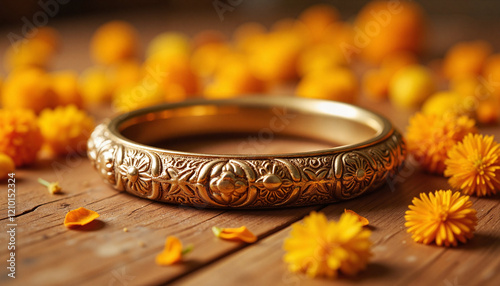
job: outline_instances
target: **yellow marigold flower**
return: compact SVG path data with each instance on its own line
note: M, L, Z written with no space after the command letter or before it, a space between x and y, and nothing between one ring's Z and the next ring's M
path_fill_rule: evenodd
M247 61L244 56L236 54L228 56L226 54L226 58L220 62L220 66L215 73L213 82L207 85L204 92L205 96L212 99L221 98L228 98L235 97L239 95L257 93L261 93L265 91L265 83L254 76L250 69Z
M453 91L439 91L428 98L423 104L421 109L423 114L434 114L438 115L450 113L454 115L464 115L461 111L464 99L461 95Z
M89 105L102 103L110 100L113 90L113 85L111 80L109 76L108 70L102 67L95 66L85 69L81 74L79 78L79 86L81 95L85 104Z
M466 134L477 132L474 120L464 116L456 116L450 114L443 116L433 114L425 115L421 113L416 113L409 121L409 126L407 127L406 140L408 150L420 163L424 169L432 173L443 174L445 167L446 154L456 143L463 139Z
M190 39L186 35L179 33L170 32L166 32L156 36L149 44L146 50L146 56L150 61L153 57L155 60L162 59L170 59L180 57L189 56L191 52L191 48Z
M460 189L462 193L469 195L485 196L497 193L500 188L500 144L494 141L493 136L485 136L477 134L470 134L464 137L462 142L457 143L448 153L448 159L445 160L446 168L444 172L445 176L449 177L449 183L453 188Z
M412 238L417 242L427 244L434 242L440 246L444 245L448 247L451 245L456 246L458 241L464 243L473 236L473 232L477 223L476 210L471 208L472 204L468 196L461 196L459 192L452 193L451 190L440 190L433 193L426 194L421 192L420 198L415 197L405 214L407 232L412 234Z
M0 154L0 179L4 179L8 177L9 174L12 173L15 169L15 164L12 158L5 154L1 153Z
M372 244L370 240L371 231L363 228L362 224L355 215L348 213L342 214L338 222L327 220L326 216L322 213L311 212L301 223L294 223L292 226L291 236L285 240L283 247L286 252L284 260L288 265L291 272L305 272L308 276L313 277L319 276L336 277L339 271L348 275L354 275L365 267L371 255L370 248Z
M94 122L92 118L87 115L84 111L80 110L74 105L69 105L67 106L60 106L53 110L49 109L42 111L39 118L39 123L44 142L44 146L49 151L57 155L81 152L85 151L86 142L94 127Z
M24 39L17 42L10 46L5 53L5 65L8 70L13 70L17 68L28 67L38 67L44 69L48 67L53 57L55 52L52 47L48 44L42 41L35 39L28 40Z
M165 95L163 91L158 84L152 84L147 87L141 84L137 84L129 87L125 87L118 90L114 93L113 98L112 106L119 112L126 112L158 104L165 102Z
M138 45L138 37L135 28L128 23L123 21L111 21L99 27L94 34L91 40L90 47L92 57L98 64L111 65L130 59L137 58L139 48Z
M410 108L417 107L423 103L435 90L435 85L434 78L430 69L421 65L411 65L403 68L394 74L389 84L389 99L397 108Z
M87 224L93 221L100 216L97 212L90 210L87 209L83 207L73 210L69 211L65 216L64 225L67 227L82 226Z
M168 236L166 240L164 249L161 253L157 255L155 260L156 264L162 266L171 265L178 262L182 260L182 256L188 253L193 249L192 245L189 245L184 249L181 241L177 237L173 236Z
M1 103L4 108L9 109L18 108L31 109L37 114L45 108L55 107L57 103L57 96L52 87L50 77L45 71L37 68L20 68L11 72L3 84Z
M76 72L72 71L61 71L59 72L51 73L50 76L53 90L57 96L58 100L58 105L68 105L73 104L81 108L83 104L82 96L81 95L78 80L78 76Z
M57 194L61 193L62 189L59 185L59 182L49 182L41 178L38 178L38 182L44 186L46 186L50 194Z
M214 226L212 229L213 233L218 237L222 239L229 240L242 241L247 243L251 243L256 242L257 238L251 231L246 228L246 226L242 226L238 228L219 228Z
M358 94L358 83L355 75L350 69L342 67L338 67L327 71L314 71L308 74L301 79L296 88L296 94L301 97L323 99L346 102L349 103L354 103Z
M35 161L39 150L41 147L42 137L37 123L37 119L33 111L26 109L16 109L12 110L0 109L0 152L5 154L12 158L17 167L29 164Z

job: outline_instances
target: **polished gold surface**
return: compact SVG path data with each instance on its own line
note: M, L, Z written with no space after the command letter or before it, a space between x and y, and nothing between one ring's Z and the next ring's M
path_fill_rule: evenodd
M125 190L135 195L159 201L203 207L236 208L259 208L308 205L333 202L353 198L377 188L396 174L403 163L406 153L402 137L387 119L369 111L350 105L336 102L288 97L254 97L215 101L194 101L156 106L124 114L102 124L96 128L88 142L88 154L94 166L105 180L119 190ZM298 144L284 144L292 141Z

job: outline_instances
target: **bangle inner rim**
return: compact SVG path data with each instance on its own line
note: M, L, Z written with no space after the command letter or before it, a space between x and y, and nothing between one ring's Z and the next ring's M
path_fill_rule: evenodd
M375 143L385 137L391 128L390 123L384 118L372 112L347 104L329 101L281 97L251 97L218 101L195 101L157 106L136 111L119 116L110 123L110 128L120 139L144 145L144 147L179 154L230 156L261 156L294 155L329 152L347 148L354 148Z

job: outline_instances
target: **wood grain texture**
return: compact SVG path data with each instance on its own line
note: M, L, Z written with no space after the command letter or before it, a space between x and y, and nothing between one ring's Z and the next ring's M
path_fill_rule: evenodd
M289 233L291 224L300 220L312 210L325 212L329 219L338 219L344 208L351 209L368 218L371 224L374 255L366 270L353 278L342 276L334 283L340 285L498 285L500 281L500 196L485 198L471 198L478 213L479 222L475 236L469 243L455 248L445 248L414 243L404 227L404 214L413 197L420 193L449 188L446 178L425 174L410 160L399 176L380 189L363 197L342 203L309 207L272 210L235 211L200 209L156 203L113 190L104 183L85 158L70 156L51 161L43 160L28 169L16 171L17 203L17 279L8 278L5 259L8 254L6 247L7 202L6 183L2 182L2 195L0 199L0 258L0 285L145 285L169 283L180 285L330 285L333 281L321 279L311 280L304 276L289 273L282 261L282 243ZM76 19L70 27L63 22L58 24L65 38L65 52L58 60L56 67L82 69L90 65L89 59L78 56L87 52L88 39L92 30L104 19L98 17L91 19ZM170 26L160 25L160 16L135 15L131 17L145 33L141 35L145 42L160 31L175 29L191 33L206 27L205 23L219 20L215 15L187 23L175 18L169 19ZM155 266L154 258L162 249L167 235L176 235L186 244L194 244L194 251L187 255L184 263L168 267ZM251 245L219 240L211 232L212 226L236 227L245 225L259 237L259 241ZM81 206L97 211L101 216L96 223L79 230L67 229L62 225L66 212ZM389 104L362 102L363 106L385 115L403 132L412 111L395 111ZM36 182L38 176L50 181L59 180L64 191L62 195L50 195L47 190ZM481 132L494 135L500 141L500 126L483 127ZM210 27L228 30L231 23L226 21ZM94 111L98 118L109 115L108 108ZM0 44L2 50L8 43L4 38ZM286 90L277 93L290 93Z

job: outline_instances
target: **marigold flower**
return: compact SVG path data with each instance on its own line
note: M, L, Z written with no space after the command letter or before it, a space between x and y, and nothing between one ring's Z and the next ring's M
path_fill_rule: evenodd
M366 218L360 215L353 211L348 209L344 209L345 214L346 213L349 213L355 215L358 219L358 221L363 225L361 226L365 226L369 225L369 220Z
M4 153L13 159L15 164L17 167L29 164L35 161L39 150L41 146L42 138L37 122L37 119L33 111L26 109L16 109L12 110L0 109L0 152Z
M158 84L153 84L146 90L142 85L138 84L129 87L125 87L118 90L114 93L113 98L112 106L119 112L126 112L137 109L158 104L165 102L165 95L164 93Z
M68 105L73 104L81 108L83 104L83 102L79 87L78 80L78 76L76 72L72 71L59 71L61 72L52 73L50 74L52 85L53 90L57 96L58 100L58 105Z
M41 178L38 178L38 182L43 185L47 187L48 191L52 194L56 194L61 193L62 189L59 185L59 182L49 182Z
M324 99L339 101L350 103L355 102L358 92L358 83L354 74L350 69L341 67L336 68L325 71L314 71L304 76L298 84L296 90L296 94L302 97Z
M459 192L452 193L451 190L440 190L433 193L426 194L421 192L420 198L414 198L405 216L407 232L412 234L412 238L417 242L427 244L434 242L440 246L444 245L448 247L449 245L457 246L457 241L464 243L473 236L473 232L477 223L476 210L471 208L472 204L468 196L461 196Z
M109 101L113 92L113 85L112 81L109 76L108 70L102 67L95 66L85 69L81 74L79 78L79 87L82 98L85 104L89 105L102 103Z
M106 65L112 65L123 61L132 59L137 57L138 51L138 38L136 30L129 23L122 21L111 21L99 27L93 35L90 45L91 54L94 60L98 63Z
M309 277L324 276L335 278L339 272L349 275L353 275L365 268L371 254L370 248L372 244L370 240L371 231L364 229L357 216L349 213L342 214L338 222L327 220L326 216L322 213L311 212L302 222L292 224L291 236L285 240L283 247L286 252L284 260L288 265L290 271L295 272L305 272Z
M157 255L155 260L156 264L162 266L171 265L182 260L182 256L188 253L193 249L192 245L187 246L184 250L181 241L177 237L173 236L168 236L166 240L164 249L161 253Z
M90 210L87 209L83 207L73 210L69 211L66 215L65 217L64 224L66 227L81 226L85 225L93 221L100 216L97 212Z
M477 132L474 120L464 116L457 116L449 114L445 116L441 116L433 114L425 115L421 113L416 113L409 121L409 126L407 127L406 140L408 151L419 161L423 168L432 173L443 174L445 167L446 154L457 142L463 139L466 134Z
M24 39L15 43L8 48L5 53L5 65L8 70L13 70L18 68L31 67L38 67L44 69L48 67L55 54L55 50L47 43L43 41L36 39Z
M220 66L215 73L213 82L206 86L204 93L207 98L229 98L244 94L260 93L265 90L265 83L255 77L251 71L245 58L241 55L235 55L227 56L220 64Z
M238 228L219 228L214 226L212 229L213 233L218 237L222 239L229 240L242 241L247 243L251 243L256 242L257 238L251 231L246 228L246 226L242 226Z
M450 113L454 115L461 115L463 114L461 110L463 105L464 97L457 93L453 91L441 91L432 95L423 103L422 108L422 113L427 114L434 114L439 115L446 114Z
M154 58L156 60L161 60L161 61L180 57L189 56L191 52L191 48L190 39L186 35L179 33L170 32L166 32L156 36L156 37L151 40L146 50L146 57L150 60Z
M469 195L485 196L497 193L500 188L500 144L494 141L493 136L485 136L477 134L469 134L460 142L455 145L448 153L448 159L445 160L446 168L444 172L445 176L450 177L449 182L452 187L461 190L462 193Z
M389 99L396 107L403 108L410 108L417 107L425 101L435 90L435 85L434 78L430 70L426 67L419 65L411 65L403 68L394 74L389 83Z
M0 154L0 179L2 179L7 178L9 174L13 172L15 169L15 164L12 158L5 154L1 153Z
M443 60L443 73L447 78L451 78L470 75L475 76L479 75L492 51L492 47L488 42L482 41L473 41L469 42L459 42L448 50Z
M84 151L87 140L94 127L94 122L92 118L87 115L84 111L80 110L74 105L69 105L67 106L60 106L53 110L49 109L44 110L40 115L39 120L40 129L44 140L44 146L51 152L58 155L70 153L75 153Z
M9 109L20 108L33 110L37 114L45 108L55 107L57 103L57 96L52 87L50 77L45 71L37 68L20 68L11 72L4 82L2 89L2 94L1 103L4 109Z
M252 46L248 47L249 51L248 57L250 67L254 75L261 80L274 84L295 79L298 77L296 69L296 65L300 54L304 46L303 38L293 32L282 31L278 32L269 33L253 39Z

